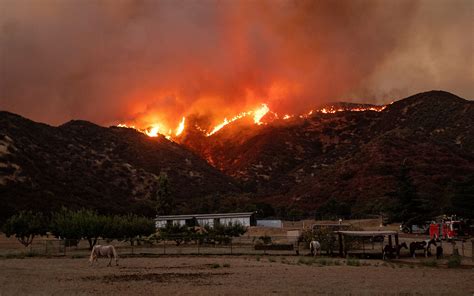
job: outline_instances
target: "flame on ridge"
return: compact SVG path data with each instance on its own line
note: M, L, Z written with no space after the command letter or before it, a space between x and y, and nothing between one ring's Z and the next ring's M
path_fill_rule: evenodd
M179 136L183 131L185 127L185 118L184 115L176 131L176 136Z
M239 119L243 118L247 116L253 115L253 117L254 123L259 125L264 124L260 121L270 110L266 104L262 104L261 107L251 111L243 112L240 113L229 120L225 117L223 122L215 126L211 131L212 132L207 133L206 136L210 136L214 134L225 126Z
M229 119L225 118L222 122L213 127L210 132L196 125L195 126L196 128L208 137L214 134L230 123L249 116L253 116L253 120L254 124L261 125L266 123L261 121L263 117L269 113L274 115L274 119L279 119L278 114L270 110L266 104L261 104L261 106L256 109L240 113ZM169 129L168 131L162 130L162 126L158 123L153 124L147 128L143 129L138 128L134 125L118 124L117 127L130 128L134 129L147 135L150 137L158 137L158 135L163 135L169 140L182 134L185 128L185 122L186 118L184 116L173 134L173 130ZM338 112L349 111L355 112L370 111L374 111L379 112L384 110L388 106L378 106L364 107L348 108L331 106L316 110L311 110L304 114L298 115L297 118L307 118L316 113L331 114ZM295 117L295 115L285 114L282 118L284 121Z
M156 123L144 129L137 128L135 125L119 124L118 123L117 127L128 128L134 129L140 132L145 134L150 137L157 137L161 135L165 136L167 139L171 140L173 136L173 132L170 128L168 131L164 130L162 130L162 126L159 125L161 124ZM174 134L175 136L179 136L184 130L185 126L185 117L183 116Z

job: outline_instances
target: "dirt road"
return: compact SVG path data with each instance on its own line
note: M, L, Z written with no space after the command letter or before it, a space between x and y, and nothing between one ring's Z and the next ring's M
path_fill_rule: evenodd
M331 261L331 266L322 266L318 264L307 265L303 263L310 258L287 257L233 257L229 256L199 257L183 257L135 258L122 258L119 266L107 267L103 258L96 267L88 267L87 258L70 259L66 258L50 258L0 259L0 295L22 295L26 294L45 295L86 295L90 294L111 295L267 295L271 294L288 295L348 295L472 295L474 291L474 271L470 269L455 269L424 267L385 263L376 260L360 261L361 266L347 266L346 260Z

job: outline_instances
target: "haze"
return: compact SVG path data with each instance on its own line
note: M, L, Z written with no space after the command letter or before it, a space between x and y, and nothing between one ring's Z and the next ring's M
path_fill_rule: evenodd
M315 105L340 100L383 104L421 91L443 89L468 99L474 98L474 70L473 63L474 42L473 23L474 1L200 1L106 1L0 0L0 109L14 112L35 120L57 125L72 119L84 119L105 125L132 121L144 126L158 120L175 126L183 116L194 114L206 115L214 122L266 102L272 110L283 113L306 111Z

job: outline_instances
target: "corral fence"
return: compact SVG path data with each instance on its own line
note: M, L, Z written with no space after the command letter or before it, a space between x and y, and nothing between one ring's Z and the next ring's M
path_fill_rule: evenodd
M132 243L113 239L98 239L97 244L106 245L110 244L115 246L120 256L188 255L283 255L287 256L296 255L306 255L310 254L308 243L299 243L294 237L282 236L267 236L263 237L243 236L230 239L224 242L205 242L198 240L189 240L189 237L176 237L172 239L155 241L141 240ZM3 257L54 256L86 257L90 254L88 240L65 240L43 237L36 238L30 246L24 248L14 237L8 238L1 237L0 242L0 256ZM464 257L473 258L473 242L469 240L464 241L442 242L445 257L455 253ZM365 252L382 252L378 244L359 244L359 249L361 245ZM412 240L408 238L401 238L400 241L409 244ZM409 256L407 249L400 254L404 257ZM325 249L321 253L325 256ZM176 241L180 241L179 246Z
M121 256L146 255L237 255L241 254L258 255L272 254L279 255L295 255L299 253L299 250L306 247L302 244L298 244L297 240L284 236L279 236L265 237L265 243L260 237L247 237L228 238L224 241L216 242L205 242L198 240L189 240L189 237L180 237L176 236L165 240L152 241L146 240L137 240L132 244L129 242L112 239L99 239L96 244L107 245L114 245ZM89 254L89 244L87 240L64 240L49 238L36 238L30 246L25 247L18 242L15 238L11 237L12 238L0 240L0 256L6 257L19 255L32 256L38 255L53 256L85 256Z

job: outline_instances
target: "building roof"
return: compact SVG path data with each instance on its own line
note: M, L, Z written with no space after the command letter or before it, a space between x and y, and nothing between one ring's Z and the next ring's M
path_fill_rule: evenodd
M335 233L338 233L349 236L355 236L368 237L377 236L394 235L399 233L396 231L335 231Z
M157 216L155 220L159 221L170 220L183 220L196 218L197 219L204 219L225 218L238 218L249 217L255 213L256 212L241 212L239 213L228 213L206 214L200 214L178 215L171 215Z

